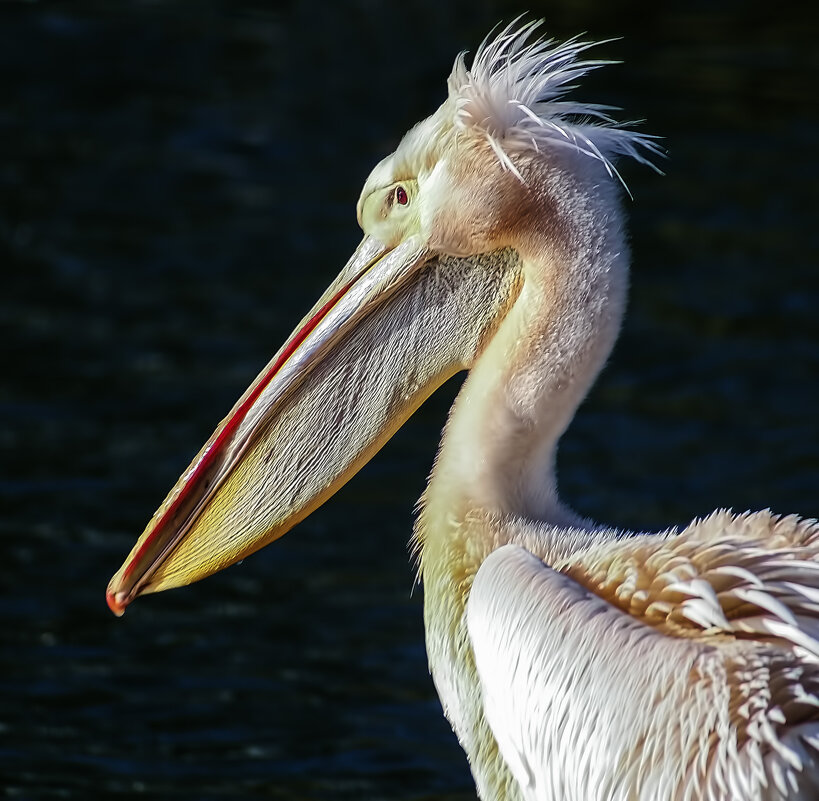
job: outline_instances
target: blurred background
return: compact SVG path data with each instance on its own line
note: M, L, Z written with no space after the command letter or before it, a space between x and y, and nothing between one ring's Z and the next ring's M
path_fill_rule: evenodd
M414 503L421 492L457 382L445 387L337 497L273 547L194 587L142 599L117 621L103 603L106 583L181 470L345 260L359 239L353 208L365 175L412 124L444 100L446 75L458 50L473 50L494 24L529 10L553 36L623 37L599 47L600 56L624 61L592 75L577 96L624 107L623 119L645 119L642 130L664 136L666 178L626 163L634 259L629 315L615 354L563 443L559 461L562 493L575 508L602 521L634 529L664 529L721 506L819 515L819 225L816 24L805 7L749 2L644 3L626 0L470 0L203 2L119 2L0 3L0 544L0 787L7 798L316 799L475 799L465 759L442 716L425 664L421 603L406 549Z

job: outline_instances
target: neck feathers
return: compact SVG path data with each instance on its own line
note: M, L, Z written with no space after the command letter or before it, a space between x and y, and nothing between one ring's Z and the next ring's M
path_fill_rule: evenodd
M556 445L612 349L620 324L625 303L628 269L628 257L615 188L610 181L596 182L576 173L597 168L581 161L572 171L544 168L542 176L524 175L531 184L546 188L538 201L540 223L518 237L525 281L517 300L474 365L452 410L425 502L457 520L475 510L558 523L576 522L576 518L558 500L555 468Z

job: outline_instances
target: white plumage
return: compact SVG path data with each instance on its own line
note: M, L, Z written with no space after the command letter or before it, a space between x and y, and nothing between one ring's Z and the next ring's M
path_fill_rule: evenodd
M471 67L467 70L464 54L459 55L448 80L449 102L454 108L454 125L457 130L479 132L487 139L503 166L520 177L509 152L567 147L602 162L610 175L620 177L613 164L613 156L624 155L648 166L655 166L643 153L662 155L653 137L620 127L609 112L617 110L609 106L564 99L574 82L593 70L611 63L604 60L581 60L581 54L601 43L574 38L563 43L529 38L542 22L535 21L519 26L513 22L492 39L487 38L476 53Z
M527 801L563 798L618 801L628 799L813 799L819 797L819 645L811 634L819 627L817 542L819 529L815 523L761 513L740 516L718 513L679 534L631 537L581 551L555 570L521 547L509 544L491 553L478 571L468 604L468 629L481 682L485 712L500 749Z
M796 517L718 512L680 532L626 535L575 515L559 498L555 468L556 444L612 348L624 312L629 260L614 160L623 155L647 164L660 153L653 139L615 124L607 108L565 99L569 84L604 62L580 60L592 43L532 41L530 25L508 27L479 48L470 69L459 56L448 81L448 98L432 116L416 125L368 177L356 210L366 238L343 271L228 415L165 500L109 587L108 603L119 614L136 595L194 581L246 556L287 531L328 498L363 465L434 389L459 370L470 371L453 407L419 513L414 537L425 594L425 620L430 668L445 711L468 757L483 801L751 801L819 798L819 526Z

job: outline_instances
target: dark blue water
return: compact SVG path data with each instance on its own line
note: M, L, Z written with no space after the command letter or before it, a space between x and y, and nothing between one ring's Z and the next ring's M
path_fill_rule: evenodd
M0 631L0 785L8 798L171 798L378 799L467 801L475 796L462 754L443 719L425 666L420 591L410 594L414 574L406 553L413 502L420 495L454 386L445 388L346 489L284 539L244 563L197 586L140 600L120 621L104 607L104 586L178 473L358 242L353 209L363 178L412 122L436 108L455 52L475 46L492 25L527 8L504 2L303 3L180 2L0 4L0 368ZM818 50L808 9L768 16L753 3L680 3L675 8L631 2L528 4L555 35L625 36L600 51L625 63L594 75L582 97L620 105L667 139L667 178L628 165L634 263L630 313L616 354L564 442L560 460L562 493L583 513L629 528L664 527L724 505L819 515L819 263Z

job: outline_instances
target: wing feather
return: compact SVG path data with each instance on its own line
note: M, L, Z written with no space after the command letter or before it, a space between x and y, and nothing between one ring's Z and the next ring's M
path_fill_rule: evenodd
M819 644L799 604L814 602L779 575L773 583L757 563L753 568L737 557L735 536L731 562L722 543L704 543L715 569L672 539L645 538L641 546L663 542L669 554L630 552L638 543L623 541L611 545L610 559L632 590L617 594L609 580L591 586L547 565L520 546L506 545L491 553L477 572L467 606L467 626L481 685L483 708L499 748L528 801L649 799L806 799L819 797ZM602 565L590 554L570 562L574 568L584 563L588 575L601 575ZM667 599L650 600L656 590Z
M768 512L735 516L721 510L704 519L695 521L681 533L662 536L640 536L608 543L567 559L559 569L625 612L669 634L709 641L717 634L755 638L761 641L801 646L819 659L819 525L814 520L802 520L796 516L778 517Z

